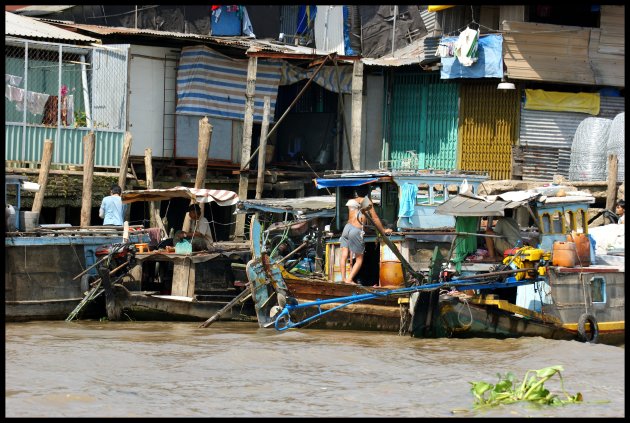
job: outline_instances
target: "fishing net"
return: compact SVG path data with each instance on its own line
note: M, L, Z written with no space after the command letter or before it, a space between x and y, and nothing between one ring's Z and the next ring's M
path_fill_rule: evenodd
M625 113L623 112L616 115L611 124L606 147L607 156L611 154L617 155L618 161L618 171L617 182L624 182L625 164L625 149L624 145L625 141L625 131L624 127L625 121ZM608 166L608 160L606 160L606 174L607 176L609 171Z
M606 148L607 142L612 120L604 118L589 117L583 120L578 126L575 133L571 149L569 172L569 180L574 181L599 181L606 180L606 160L607 162Z

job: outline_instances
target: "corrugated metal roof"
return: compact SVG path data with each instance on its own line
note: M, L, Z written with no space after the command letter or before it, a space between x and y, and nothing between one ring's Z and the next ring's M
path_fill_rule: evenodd
M93 42L98 42L98 39L79 34L39 21L39 20L19 15L5 11L5 36L23 37L45 39L50 40L79 41L88 43Z
M515 208L527 203L531 199L539 195L538 192L521 200L515 201L504 201L497 198L493 200L487 197L482 197L469 193L460 193L436 207L435 213L438 214L458 216L505 216L505 210Z
M104 26L84 24L73 24L56 22L55 24L63 27L72 28L104 36L113 35L144 36L149 36L161 38L174 38L184 40L195 40L239 48L252 52L259 52L268 51L286 54L303 55L315 55L324 56L329 53L309 47L286 44L271 40L261 40L243 36L222 37L216 36L197 34L132 28Z
M406 46L397 50L393 54L389 54L380 58L362 58L361 60L365 65L388 66L400 66L414 64L424 64L432 62L437 62L441 59L435 55L441 37L424 37L414 41Z

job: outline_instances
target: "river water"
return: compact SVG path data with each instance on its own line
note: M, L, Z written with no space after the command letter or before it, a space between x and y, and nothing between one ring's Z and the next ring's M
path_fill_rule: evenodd
M256 323L219 321L207 328L198 328L198 323L166 322L113 322L80 321L11 323L5 324L5 414L9 417L310 417L625 417L625 347L531 338L501 340L417 339L392 333L337 331L306 329L281 332L259 328ZM520 381L529 370L562 364L564 389L571 396L581 391L585 402L557 407L518 403L482 410L474 409L469 381L498 382L497 373L512 372ZM545 383L545 387L563 399L560 379L557 375Z

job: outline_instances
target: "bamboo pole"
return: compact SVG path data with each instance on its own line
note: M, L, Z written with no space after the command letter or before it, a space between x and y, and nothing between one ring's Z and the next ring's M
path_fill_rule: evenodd
M83 169L83 187L81 213L80 222L80 226L90 226L91 222L92 196L92 188L94 164L95 140L95 135L93 131L91 131L83 137L84 166Z
M47 184L50 166L52 160L53 148L53 141L47 138L44 142L41 165L38 183L40 187L38 192L36 193L33 201L32 210L34 212L40 213L42 209L46 186Z
M233 299L221 309L208 319L199 326L199 328L205 328L211 325L213 322L217 320L224 314L232 308L238 303L244 302L251 294L249 286Z
M618 160L617 155L613 154L608 154L608 172L607 181L606 204L606 209L614 211L614 209L616 202L617 189L618 167Z
M266 150L269 124L270 104L270 96L264 96L264 109L259 148L260 148L260 152L258 155L258 174L257 179L255 199L261 199L263 190L264 180L264 175L266 160Z
M253 126L254 104L254 98L256 81L257 61L257 57L249 57L247 76L245 111L243 129L243 138L241 154L241 163L243 163L240 170L238 195L240 200L247 200L249 166L251 147L251 139ZM235 235L235 240L244 240L245 214L240 214L236 216Z

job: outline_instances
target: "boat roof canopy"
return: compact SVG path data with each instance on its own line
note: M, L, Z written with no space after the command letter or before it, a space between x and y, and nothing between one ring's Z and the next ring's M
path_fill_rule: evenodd
M309 218L323 216L335 216L336 198L333 194L325 196L314 196L298 198L287 198L251 199L240 201L237 206L237 211L258 211L278 213L290 213L302 218Z
M512 196L507 196L503 199L501 196L483 197L475 195L469 192L457 194L435 208L437 214L460 216L476 216L480 217L489 216L505 216L505 210L516 208L528 203L531 200L541 195L538 193L525 195L516 197Z
M194 201L198 203L206 203L215 202L222 206L230 206L236 204L239 199L238 194L232 191L224 190L202 189L179 186L174 188L166 189L127 190L122 192L121 197L123 203L130 203L140 201L159 201L170 200L174 198L186 198Z

